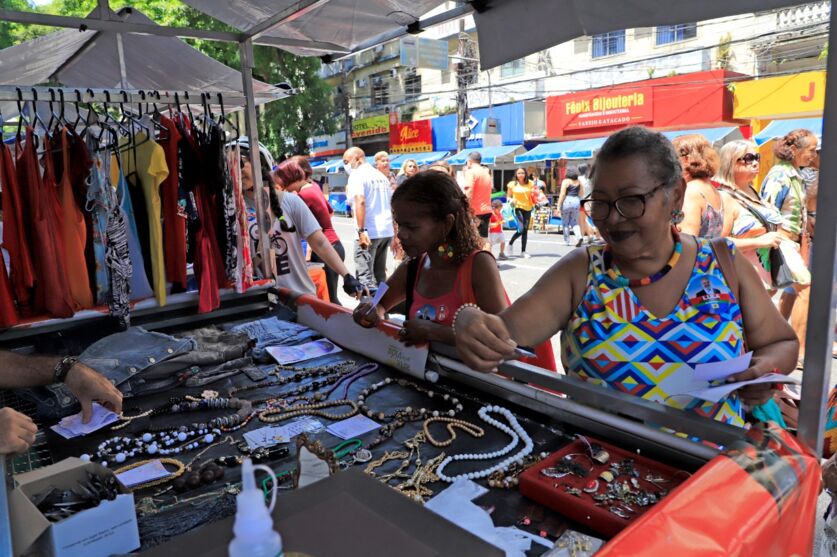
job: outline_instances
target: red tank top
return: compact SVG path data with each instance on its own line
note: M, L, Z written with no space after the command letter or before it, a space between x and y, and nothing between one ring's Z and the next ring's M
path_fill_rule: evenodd
M417 289L426 255L422 255L420 260L413 293L413 300L409 315L409 319L424 319L448 326L452 326L453 317L457 309L465 303L462 294L460 283L463 273L462 265L458 270L454 285L451 291L441 296L430 298L423 296Z

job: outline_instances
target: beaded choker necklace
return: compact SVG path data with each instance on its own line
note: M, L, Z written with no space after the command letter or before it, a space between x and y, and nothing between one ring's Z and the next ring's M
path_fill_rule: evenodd
M682 254L682 244L679 233L675 228L672 228L672 234L675 241L675 246L671 257L661 270L647 277L636 279L629 279L623 275L621 273L616 266L612 264L612 255L608 246L604 251L604 262L607 275L621 287L640 287L649 285L658 281L668 274L676 265Z

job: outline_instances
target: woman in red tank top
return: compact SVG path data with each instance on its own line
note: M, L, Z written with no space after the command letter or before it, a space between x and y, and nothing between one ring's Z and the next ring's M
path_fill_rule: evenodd
M475 227L468 200L452 178L442 173L426 171L417 174L402 183L392 196L393 216L398 225L398 237L409 260L400 266L387 281L389 289L377 307L373 309L367 304L362 304L354 311L354 318L361 325L371 327L384 317L386 311L409 298L412 306L407 309L408 318L400 333L403 341L408 344L436 341L451 344L455 341L451 325L456 310L465 303L475 303L486 312L498 313L508 305L495 260L490 253L480 250L482 243Z

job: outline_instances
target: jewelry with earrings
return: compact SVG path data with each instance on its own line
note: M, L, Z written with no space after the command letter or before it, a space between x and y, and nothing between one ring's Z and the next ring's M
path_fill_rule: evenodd
M454 250L451 244L444 242L438 245L437 250L440 256L445 260L449 260L453 259L454 254Z
M685 215L683 211L679 209L671 211L671 221L675 226L683 222Z

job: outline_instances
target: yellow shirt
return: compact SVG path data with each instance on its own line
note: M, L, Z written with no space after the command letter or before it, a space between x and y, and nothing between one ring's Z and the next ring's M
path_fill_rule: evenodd
M511 197L515 208L527 211L531 211L533 207L532 195L534 191L534 185L531 181L527 181L525 185L521 185L516 179L508 184L507 188L511 193Z
M122 152L123 172L126 176L132 172L136 171L142 185L149 222L149 238L152 272L152 285L157 302L161 306L166 305L166 287L161 219L161 200L159 192L161 183L167 178L169 171L166 162L164 149L152 139L146 140L145 133L136 133L136 157L131 149ZM124 138L121 143L127 144L128 139Z

